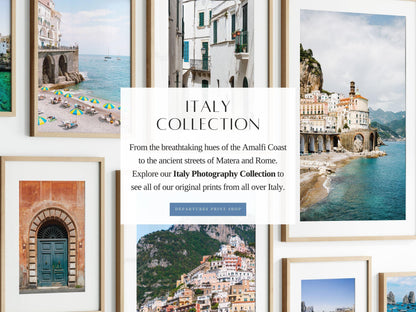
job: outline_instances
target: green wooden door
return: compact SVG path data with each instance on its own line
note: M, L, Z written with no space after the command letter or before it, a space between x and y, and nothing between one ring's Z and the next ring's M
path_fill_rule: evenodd
M67 239L38 239L37 245L38 249L37 254L38 258L38 286L68 286L68 246Z
M208 70L209 65L208 62L208 57L209 53L208 48L208 42L203 42L202 45L205 50L205 53L201 56L203 56L203 67L202 69L204 70Z

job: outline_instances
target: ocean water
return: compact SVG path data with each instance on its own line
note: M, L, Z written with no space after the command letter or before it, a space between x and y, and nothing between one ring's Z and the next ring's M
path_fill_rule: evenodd
M387 307L387 311L390 312L398 312L402 311L411 312L416 312L416 304L409 304L397 303L394 305L388 304Z
M79 70L83 75L86 80L79 84L70 88L71 91L75 91L74 94L84 95L90 98L96 97L113 102L120 103L120 88L130 87L130 56L112 56L112 60L104 61L104 55L79 55ZM120 57L120 61L116 59Z
M301 221L338 221L361 220L404 220L406 217L405 213L406 183L405 154L405 142L387 142L385 146L379 147L386 152L387 156L376 158L360 158L353 160L348 164L341 168L339 168L335 174L330 176L330 191L327 198L312 206L307 210L301 214Z
M10 112L11 110L11 73L9 72L0 72L0 112Z

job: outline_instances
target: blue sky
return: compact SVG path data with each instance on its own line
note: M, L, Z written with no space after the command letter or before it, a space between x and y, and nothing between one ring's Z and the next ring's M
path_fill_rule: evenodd
M155 231L165 230L169 229L172 225L137 225L137 241L142 237L150 233L157 232Z
M55 0L55 9L62 14L62 45L73 45L76 41L80 45L80 54L93 54L104 55L108 53L111 55L130 55L130 0L124 0L115 1L103 0L73 1L65 0Z
M399 16L378 15L307 10L301 10L301 20L300 39L305 49L312 49L315 58L320 62L323 72L324 83L323 88L328 91L341 93L349 95L349 81L355 81L361 95L369 99L369 106L374 109L380 108L386 111L396 112L405 110L405 30L406 21L405 17Z
M2 36L5 35L9 35L10 33L10 0L0 0L0 32Z
M387 279L387 293L391 291L394 293L396 302L402 302L402 300L404 296L409 294L410 291L414 291L416 294L416 276L410 276L408 277L391 277Z
M334 311L336 308L351 307L355 304L355 279L351 278L347 279L330 279L308 280L302 280L301 289L301 300L305 302L306 306L313 306L315 311L319 312L326 311L324 312Z

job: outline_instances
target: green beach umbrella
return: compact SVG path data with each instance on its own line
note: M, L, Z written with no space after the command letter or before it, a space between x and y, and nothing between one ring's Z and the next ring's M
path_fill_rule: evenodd
M46 123L47 121L48 120L43 117L39 116L38 117L38 125L42 125Z
M88 101L90 100L86 97L84 96L80 96L77 98L83 101Z
M66 93L64 97L68 98L72 98L73 97L72 94L68 93L67 94Z
M115 106L114 105L110 103L107 103L103 105L104 108L109 109L113 109Z
M47 87L42 87L41 90L43 91L47 91L50 89Z
M58 90L53 93L56 95L63 95L64 94L63 91L59 90Z
M99 100L95 99L91 99L90 102L94 104L98 104L101 102Z
M76 115L80 115L85 114L79 109L72 109L70 112L71 114Z

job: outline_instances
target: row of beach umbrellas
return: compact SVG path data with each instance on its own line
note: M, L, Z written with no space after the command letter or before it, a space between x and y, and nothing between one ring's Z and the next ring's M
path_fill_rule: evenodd
M77 98L81 100L87 102L88 101L93 104L100 104L100 101L97 99L91 99L91 101L88 97L84 96L80 96ZM60 90L57 90L53 92L56 95L62 95L67 98L71 98L74 96L70 93L68 93L64 94L64 92ZM104 108L109 109L114 109L115 107L114 105L110 103L107 103L103 105ZM47 91L50 89L47 87L42 87L41 90L43 91ZM122 106L118 106L118 110L120 110Z

